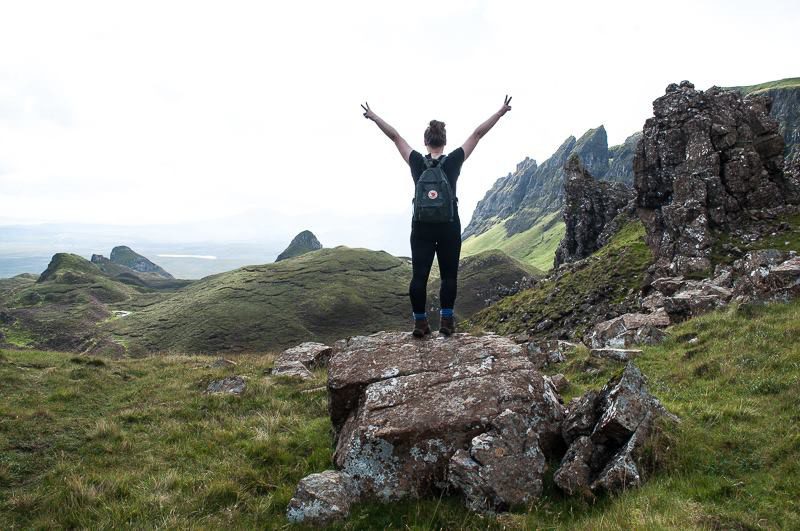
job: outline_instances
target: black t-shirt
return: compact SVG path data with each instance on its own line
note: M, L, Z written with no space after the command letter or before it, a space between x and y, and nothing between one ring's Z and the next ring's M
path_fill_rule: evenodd
M456 185L465 156L464 151L462 147L458 147L447 155L443 164L443 168L453 192L454 196L456 195ZM409 157L409 163L411 174L415 185L426 168L424 158L431 159L430 153L424 156L416 150L412 150Z

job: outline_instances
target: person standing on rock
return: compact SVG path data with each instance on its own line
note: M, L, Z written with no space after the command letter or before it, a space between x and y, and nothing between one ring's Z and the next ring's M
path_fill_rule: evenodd
M457 277L461 246L461 225L457 210L456 183L463 163L470 155L480 140L511 108L510 104L511 98L506 96L502 107L474 130L462 146L445 155L443 153L446 142L445 123L432 119L424 134L424 143L428 152L425 156L410 147L406 140L392 127L371 110L368 103L361 105L364 117L373 120L396 146L405 162L409 164L416 191L410 240L412 260L412 278L409 289L414 321L413 335L420 338L431 332L426 313L426 288L434 256L437 256L441 278L440 297L441 309L440 334L449 335L455 331L454 306L457 290Z

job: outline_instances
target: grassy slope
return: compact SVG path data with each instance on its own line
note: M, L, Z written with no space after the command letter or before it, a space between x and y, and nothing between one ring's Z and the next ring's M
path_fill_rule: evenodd
M210 357L173 356L104 361L54 352L4 351L0 359L0 528L64 527L275 528L285 525L284 510L300 477L329 467L331 451L323 373L307 384L290 383L264 375L272 356L238 355L235 372L249 377L248 389L242 397L202 395L204 383L235 370L206 368ZM670 341L658 347L647 347L637 362L648 376L652 391L684 421L669 431L656 449L661 467L641 489L589 503L563 498L547 479L543 500L497 518L470 515L455 498L359 505L341 528L502 528L612 529L627 528L797 528L800 524L797 500L800 496L800 342L800 301L786 304L728 309L672 327ZM572 380L566 398L603 384L622 365L588 360L585 350L560 369ZM587 366L601 370L596 375L585 372Z
M531 289L505 299L477 314L470 321L479 328L489 329L502 334L522 332L531 326L546 318L556 321L575 312L595 294L602 294L612 302L620 302L631 289L639 289L644 272L653 259L644 241L644 228L639 221L626 225L610 242L585 261L585 266L573 272L566 273L559 279L552 279L541 282ZM584 331L579 329L577 334L582 335ZM527 323L522 319L527 314ZM590 306L586 311L593 311Z
M470 256L486 250L498 249L515 258L531 265L542 271L546 271L552 268L556 249L565 232L565 224L560 220L561 212L547 215L535 225L526 231L508 237L503 222L497 223L489 230L476 236L472 236L463 242L462 249L462 257Z
M731 87L740 91L745 95L772 89L781 88L785 88L800 87L800 78L787 78L780 80L772 81L751 86Z

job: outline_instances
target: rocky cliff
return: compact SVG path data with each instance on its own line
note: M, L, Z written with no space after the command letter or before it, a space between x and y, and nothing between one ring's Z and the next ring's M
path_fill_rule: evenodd
M127 246L117 246L112 249L109 261L113 264L127 268L135 272L168 279L173 279L174 277L162 268L145 257L137 253ZM101 255L92 255L92 262L98 264L102 264L104 259Z
M768 97L770 101L769 110L770 115L778 121L779 131L784 138L785 146L784 156L788 159L800 158L800 78L791 78L778 81L743 87L733 87L743 95L758 94Z
M638 136L629 137L624 144L608 148L606 130L601 126L587 132L578 139L572 136L566 139L553 155L540 165L528 157L518 164L514 172L498 180L477 205L471 221L463 233L465 254L473 254L482 250L496 248L538 267L549 268L557 245L563 233L560 213L564 203L563 185L566 177L564 166L570 156L575 155L592 175L599 179L632 183L632 163L634 147Z
M276 257L276 262L302 255L309 252L322 249L322 245L313 233L308 230L304 230L294 237L287 248Z
M567 177L564 186L565 203L563 216L566 227L566 232L556 252L555 266L587 257L607 243L624 223L611 223L622 211L627 212L626 221L632 219L634 208L632 201L634 194L633 190L625 184L614 182L598 182L585 167L577 156L572 155L565 166Z
M667 86L666 94L653 102L654 116L646 121L634 162L635 184L639 214L647 230L647 242L655 256L654 275L694 274L705 275L710 272L712 247L717 238L716 232L743 233L758 219L774 218L783 207L800 202L800 185L784 169L784 140L780 134L777 121L769 115L769 98L757 93L744 98L737 92L714 87L706 91L697 91L690 82Z

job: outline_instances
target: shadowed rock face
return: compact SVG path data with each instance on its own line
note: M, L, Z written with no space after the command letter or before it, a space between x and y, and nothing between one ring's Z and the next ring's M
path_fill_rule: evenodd
M585 258L607 243L622 225L611 224L612 220L625 210L628 214L626 221L630 219L634 209L633 205L628 206L634 196L634 191L623 183L602 182L595 180L577 156L572 156L565 165L566 177L564 188L565 203L563 214L566 227L565 235L556 251L555 266Z
M654 271L657 276L686 273L708 273L711 264L709 259L715 230L728 231L747 222L753 213L795 204L800 200L800 189L796 180L784 173L784 141L778 130L778 124L769 114L769 99L761 95L753 95L744 99L736 92L713 87L705 92L696 90L690 82L667 86L666 94L653 102L654 116L646 121L634 162L635 184L639 214L647 230L647 242L656 257Z
M293 238L288 247L276 258L276 262L304 254L316 250L322 249L322 245L316 237L311 231L305 230Z

